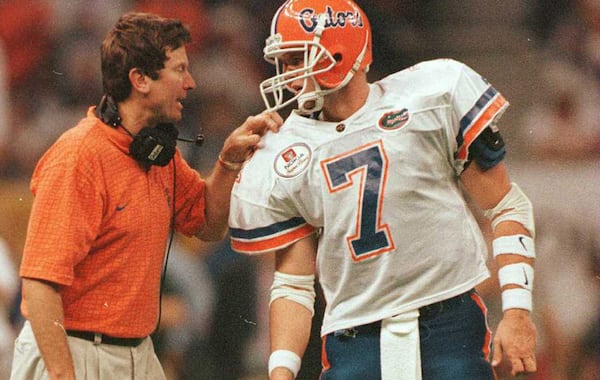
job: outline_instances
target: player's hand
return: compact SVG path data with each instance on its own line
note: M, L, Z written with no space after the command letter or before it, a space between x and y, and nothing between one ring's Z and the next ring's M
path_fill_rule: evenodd
M505 355L511 366L511 374L514 376L520 373L536 372L537 368L535 353L536 343L536 330L535 326L531 320L529 311L516 309L510 309L505 311L502 319L499 324L493 341L494 349L492 365L497 367L501 362Z
M289 369L282 367L277 367L271 372L269 380L293 380L294 378L293 374Z
M264 112L257 115L248 117L244 123L230 134L225 141L221 153L221 159L234 163L243 163L258 147L262 136L269 130L277 132L284 121L279 114L275 112Z

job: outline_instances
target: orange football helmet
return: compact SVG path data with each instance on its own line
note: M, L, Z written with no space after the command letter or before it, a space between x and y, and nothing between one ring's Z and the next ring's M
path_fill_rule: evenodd
M323 96L343 88L358 70L368 67L372 61L371 32L370 24L363 10L351 0L288 0L277 11L272 21L270 35L267 39L264 54L265 59L276 66L276 75L264 81L259 86L268 111L276 111L297 100L299 111L307 114L320 110L323 104ZM303 65L289 69L284 66L281 61L282 56L288 53L303 53L304 58ZM305 80L301 90L293 91L288 85L297 80ZM285 100L284 89L290 90L295 96ZM307 80L313 80L314 90L307 91Z

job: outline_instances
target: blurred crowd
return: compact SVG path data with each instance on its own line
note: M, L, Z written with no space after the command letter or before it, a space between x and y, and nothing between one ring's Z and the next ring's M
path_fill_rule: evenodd
M99 50L104 35L123 12L134 9L180 18L191 27L194 41L188 48L192 73L198 87L188 95L179 135L191 138L201 132L206 138L201 149L190 144L180 146L187 160L204 175L210 170L225 136L249 115L259 112L264 106L257 87L261 80L272 74L272 69L262 58L262 47L279 0L68 0L4 0L0 2L0 244L0 380L8 379L14 334L20 328L18 268L30 201L28 181L39 157L58 136L84 116L88 107L97 103L102 95ZM599 379L600 367L600 0L531 0L519 20L509 20L524 38L532 41L528 58L536 61L535 86L526 90L528 95L512 118L518 122L500 127L508 129L508 161L513 178L530 195L536 211L538 258L534 293L539 332L539 372L534 379ZM227 242L208 244L176 235L171 248L162 299L161 325L155 336L157 351L171 379L213 379L232 380L264 377L268 353L267 300L272 274L271 257L251 258L232 253ZM376 79L424 59L447 56L447 52L430 52L425 49L432 14L459 2L394 0L358 1L372 20L375 59L369 75ZM320 346L316 330L299 379L317 379ZM508 84L489 80L503 93L518 85L522 78L512 78ZM476 56L465 55L452 57L477 66ZM492 328L500 308L490 301ZM518 62L497 62L499 69Z
M536 263L536 296L538 325L540 332L539 356L540 370L536 379L600 379L600 137L600 0L537 0L526 20L540 51L539 69L535 74L540 85L531 95L535 100L523 115L519 126L521 139L526 142L527 157L522 158L519 181L529 184L536 211L538 259Z

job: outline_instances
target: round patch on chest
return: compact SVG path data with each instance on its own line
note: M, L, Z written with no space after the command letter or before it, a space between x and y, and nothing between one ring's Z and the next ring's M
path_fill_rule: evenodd
M277 156L274 165L275 172L280 176L286 178L291 178L296 176L303 172L308 167L312 154L309 146L303 143L296 143L282 150Z

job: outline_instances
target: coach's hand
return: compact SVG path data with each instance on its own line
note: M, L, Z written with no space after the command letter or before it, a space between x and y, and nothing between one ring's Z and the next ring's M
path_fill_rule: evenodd
M497 367L501 362L504 354L509 361L511 366L511 372L513 376L522 373L535 372L537 369L535 353L536 341L536 330L535 326L531 320L529 311L518 309L510 309L505 311L502 319L499 324L493 341L494 349L492 365Z
M284 121L279 114L275 112L264 112L255 116L248 117L244 123L230 134L225 141L220 155L220 159L226 162L234 164L240 164L247 160L252 153L258 148L261 137L269 130L277 132Z

